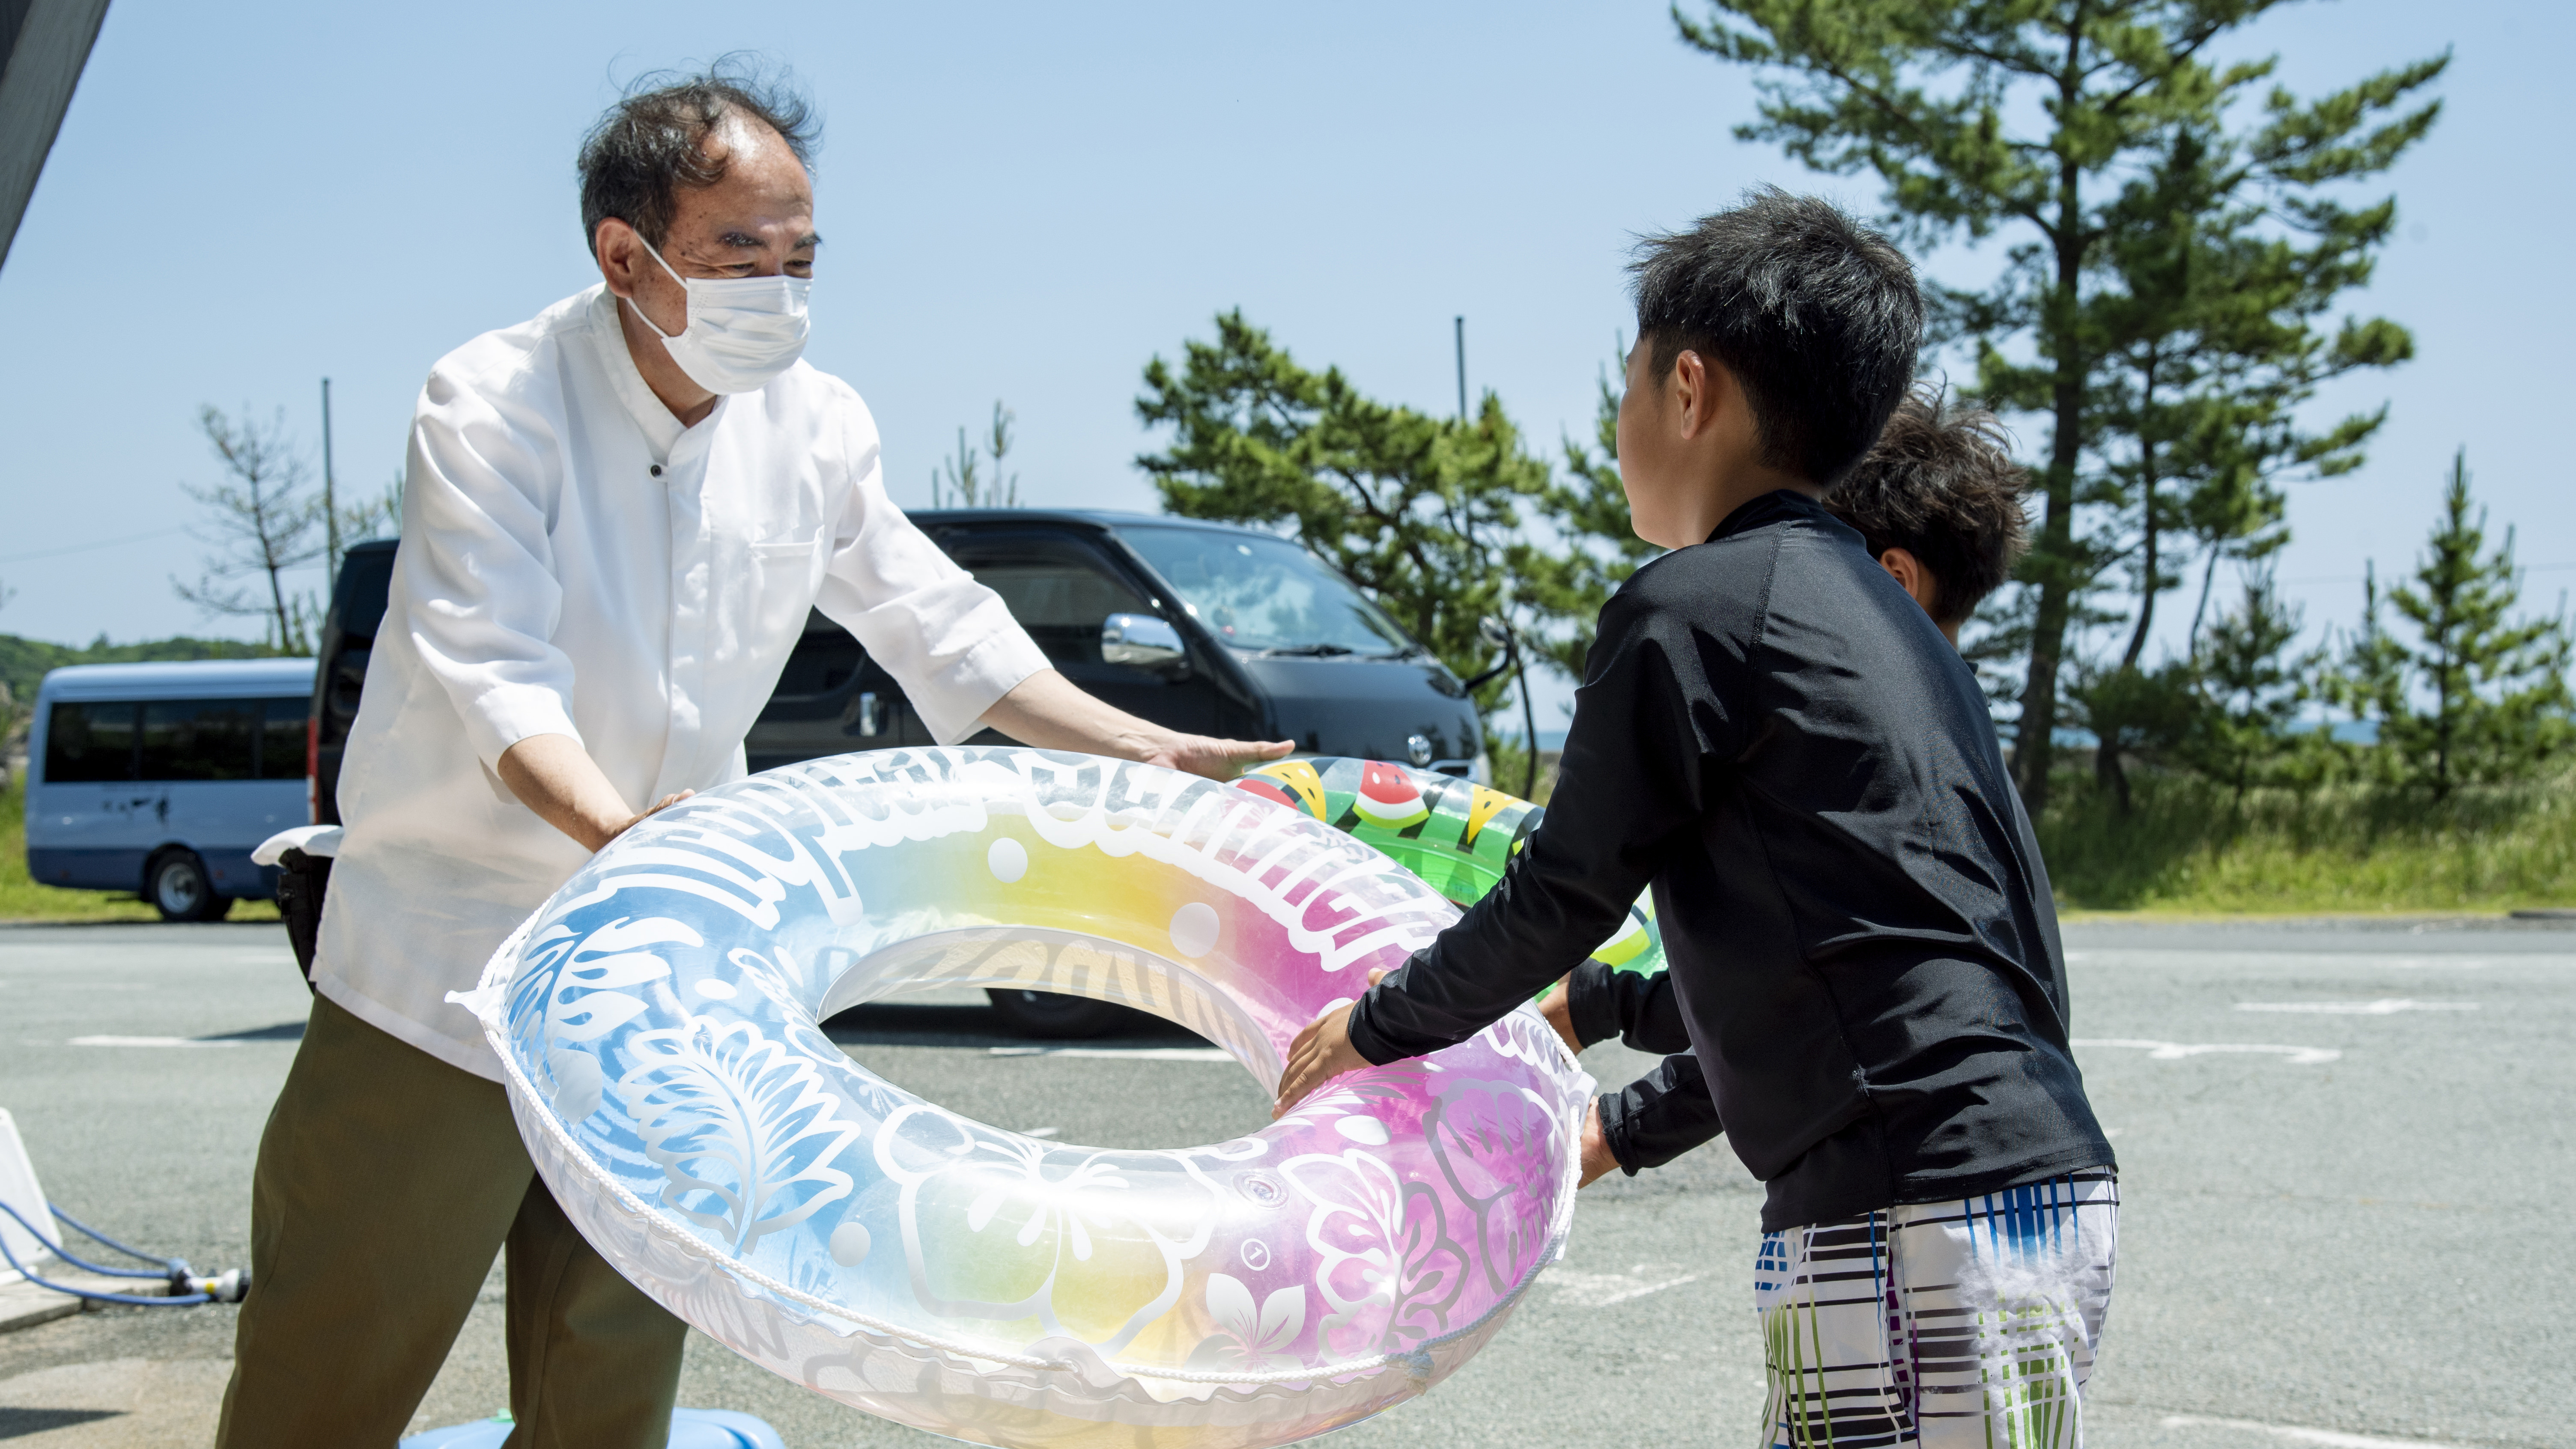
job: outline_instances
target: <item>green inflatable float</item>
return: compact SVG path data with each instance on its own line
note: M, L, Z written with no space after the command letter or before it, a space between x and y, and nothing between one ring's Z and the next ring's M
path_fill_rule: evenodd
M1388 855L1458 906L1467 906L1488 893L1545 814L1544 807L1463 779L1384 762L1342 757L1288 759L1258 768L1237 780L1238 788L1295 808L1350 834ZM1642 895L1630 908L1628 922L1596 951L1593 958L1616 969L1652 975L1666 968L1650 895Z

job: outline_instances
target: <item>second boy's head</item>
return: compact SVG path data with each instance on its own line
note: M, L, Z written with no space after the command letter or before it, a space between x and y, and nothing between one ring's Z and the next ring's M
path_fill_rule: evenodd
M1618 458L1637 536L1668 548L1700 543L1741 503L1783 486L1817 494L1835 483L1869 447L1910 384L1924 313L1911 266L1893 246L1826 202L1765 187L1736 208L1704 218L1688 231L1645 239L1635 262L1639 336L1630 357L1618 428Z
M1991 413L1949 406L1936 394L1918 390L1901 401L1868 454L1838 482L1826 500L1826 507L1861 533L1869 552L1926 611L1955 645L1960 628L1982 600L2006 580L2026 541L2022 499L2027 474L2011 459L2000 425Z

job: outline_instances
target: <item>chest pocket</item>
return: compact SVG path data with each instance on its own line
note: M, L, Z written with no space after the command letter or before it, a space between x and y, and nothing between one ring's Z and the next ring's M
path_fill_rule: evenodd
M824 540L817 537L803 540L775 540L752 544L748 550L750 567L738 607L746 624L748 653L757 660L783 659L801 632L817 592Z

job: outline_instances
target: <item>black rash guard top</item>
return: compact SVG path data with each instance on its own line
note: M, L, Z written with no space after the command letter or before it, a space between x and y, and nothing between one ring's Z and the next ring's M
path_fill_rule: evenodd
M2044 869L1973 675L1923 611L1867 553L1858 534L1802 493L1782 490L1743 504L1703 544L1674 551L1637 570L1603 610L1547 814L1497 886L1455 925L1359 1000L1348 1021L1353 1047L1381 1065L1463 1041L1587 958L1651 881L1675 994L1693 1049L1602 1105L1632 1171L1673 1154L1637 1150L1659 1138L1687 1147L1722 1122L1737 1154L1766 1187L1765 1230L1837 1221L1885 1206L1971 1196L2113 1161L2070 1054L2061 945Z

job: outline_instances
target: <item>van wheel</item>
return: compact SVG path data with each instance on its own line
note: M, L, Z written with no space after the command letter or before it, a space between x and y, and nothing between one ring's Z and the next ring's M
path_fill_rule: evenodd
M1022 989L987 989L986 993L995 1010L1009 1026L1023 1035L1055 1039L1089 1038L1103 1035L1118 1025L1127 1014L1124 1007L1076 996Z
M157 858L147 870L146 898L168 922L197 922L217 920L228 914L232 901L215 893L202 860L192 851L174 850Z

